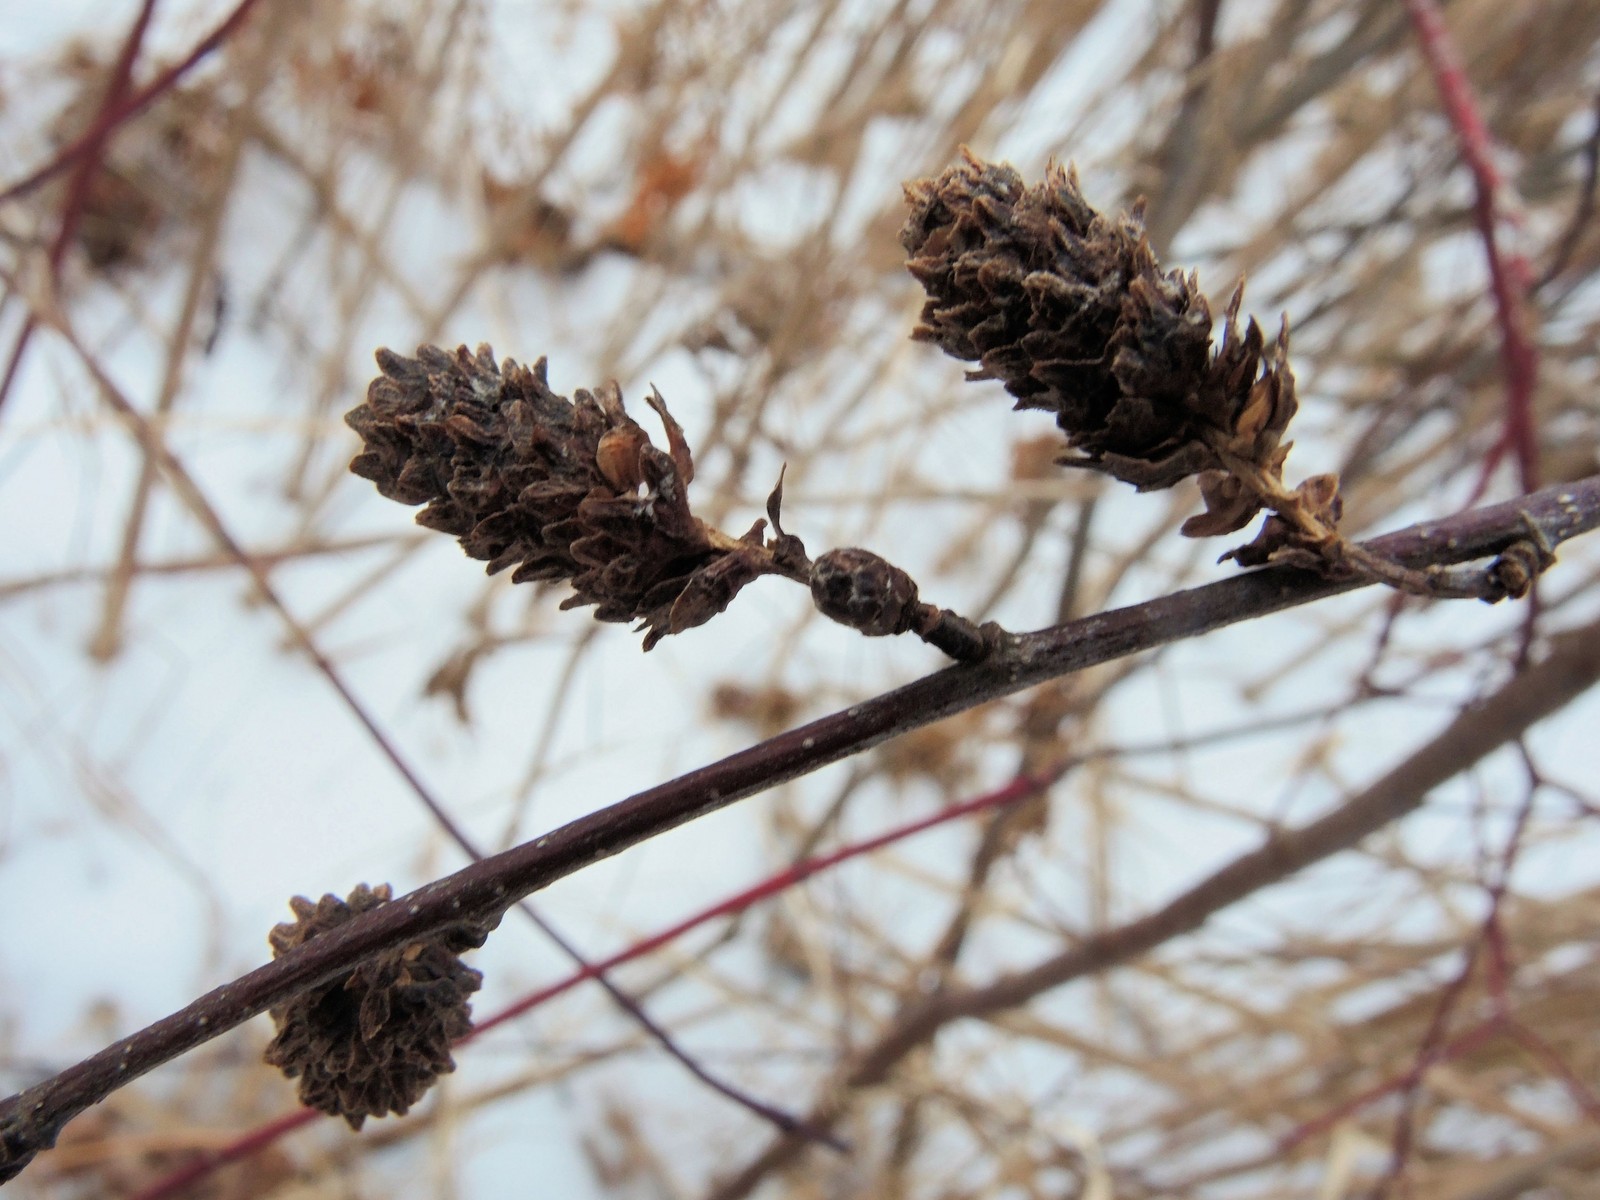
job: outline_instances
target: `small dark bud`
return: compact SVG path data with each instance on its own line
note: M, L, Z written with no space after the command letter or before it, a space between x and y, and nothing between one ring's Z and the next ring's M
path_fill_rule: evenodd
M481 985L481 974L462 963L459 952L481 945L487 932L479 926L464 926L375 955L344 977L308 990L270 1012L279 1032L265 1051L265 1060L299 1081L298 1096L304 1105L344 1119L357 1130L368 1116L406 1113L441 1074L455 1070L450 1045L471 1030L470 995ZM344 900L329 894L316 903L299 896L289 902L298 920L276 926L268 938L276 957L392 899L389 886L359 886Z
M907 573L875 554L861 548L842 548L821 555L811 567L809 583L816 608L829 618L871 636L886 636L904 633L918 628L921 616L917 585Z
M1491 593L1485 598L1492 602L1505 598L1522 599L1529 594L1537 577L1555 561L1548 543L1538 531L1534 530L1534 537L1521 539L1513 543L1492 562L1488 570L1488 577Z

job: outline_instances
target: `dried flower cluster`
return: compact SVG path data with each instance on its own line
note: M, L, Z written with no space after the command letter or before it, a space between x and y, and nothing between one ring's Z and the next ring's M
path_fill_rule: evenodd
M979 367L970 377L999 379L1021 407L1052 411L1072 453L1058 462L1100 471L1149 491L1196 477L1207 510L1183 524L1186 536L1213 536L1240 530L1265 508L1270 516L1256 540L1229 553L1245 566L1280 560L1329 572L1360 571L1407 590L1436 595L1445 583L1373 557L1338 534L1341 501L1337 476L1316 475L1290 490L1283 481L1287 427L1297 408L1286 325L1269 348L1256 321L1240 321L1242 286L1234 290L1215 346L1212 313L1193 273L1163 272L1145 236L1140 210L1108 218L1086 202L1073 170L1052 166L1043 182L1027 188L1015 170L966 155L961 164L906 188L911 211L900 239L928 296L915 336ZM422 346L414 359L379 350L381 374L346 420L366 444L351 466L393 500L425 506L418 523L452 534L493 573L511 567L515 582L569 580L575 592L562 606L594 605L601 621L640 621L648 651L664 636L704 624L756 578L773 573L808 585L820 612L871 637L911 632L962 660L986 658L1004 635L921 601L912 578L873 552L845 547L811 562L801 542L780 526L781 480L768 502L771 539L762 520L736 539L694 517L686 497L694 466L686 439L657 392L648 397L666 432L665 451L626 413L616 383L568 399L550 390L543 358L529 367L479 351Z
M1073 171L1052 167L1043 183L1028 188L1010 166L985 163L968 154L961 164L906 188L911 211L901 236L910 270L929 294L915 337L934 342L957 359L980 364L970 377L1000 379L1022 408L1051 410L1075 454L1063 463L1100 470L1148 491L1197 475L1209 510L1183 527L1191 537L1230 533L1286 495L1279 480L1289 444L1281 439L1296 408L1294 378L1288 366L1286 329L1268 351L1257 323L1238 324L1241 290L1230 300L1221 345L1212 348L1212 314L1193 274L1163 273L1145 237L1140 212L1109 218L1087 204Z
M873 553L856 549L834 551L812 564L801 541L781 527L782 479L767 500L768 521L759 521L737 540L702 522L689 509L686 490L694 472L690 448L658 393L648 399L665 427L669 450L661 451L626 413L616 384L565 399L550 390L543 358L528 369L509 359L498 366L488 346L453 352L423 345L414 360L381 349L376 356L382 372L346 419L365 444L350 466L392 500L426 505L417 522L456 536L469 555L487 561L490 573L514 566L513 581L570 579L575 592L561 607L594 604L602 621L642 621L647 651L663 637L704 623L725 609L742 587L764 575L779 575L808 585L822 613L874 637L911 631L958 659L982 658L993 649L999 632L920 601L911 577Z
M463 964L458 953L482 945L486 931L465 925L434 938L410 943L368 959L346 977L308 990L270 1013L279 1031L266 1050L265 1060L299 1081L298 1096L305 1105L344 1119L358 1130L366 1117L405 1113L442 1074L455 1069L450 1046L472 1028L468 997L480 987L481 974ZM289 901L297 921L275 927L268 937L276 957L392 899L388 884L372 888L362 884L344 900L326 894L316 904L301 896Z
M793 537L763 538L764 521L736 540L697 519L686 498L694 467L688 443L657 393L647 400L665 426L669 450L661 450L626 412L615 383L567 399L550 390L543 358L529 368L510 360L498 366L489 347L451 352L423 345L414 359L379 350L381 374L346 420L366 444L351 470L375 482L384 496L409 504L426 504L418 523L456 536L469 556L487 561L490 573L513 567L514 582L570 580L575 592L562 607L595 605L598 620L642 622L647 651L663 637L701 624L723 610L741 588L766 573L805 579L804 552Z

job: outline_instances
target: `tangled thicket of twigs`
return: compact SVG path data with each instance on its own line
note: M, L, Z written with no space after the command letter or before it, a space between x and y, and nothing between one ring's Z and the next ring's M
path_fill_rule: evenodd
M144 902L102 884L101 831L159 861L226 951L194 977L210 987L256 954L284 895L344 893L361 877L423 883L450 871L365 731L388 725L418 777L452 781L439 809L513 841L836 708L842 713L939 663L916 644L861 643L818 612L869 634L916 633L959 658L1022 666L991 621L1015 630L1096 613L1219 577L1184 541L1263 518L1235 552L1434 594L1519 594L1549 564L1536 528L1492 563L1432 573L1365 559L1353 539L1600 470L1600 11L1590 0L1452 0L1443 27L1492 141L1487 200L1428 68L1430 2L726 6L240 5L213 48L169 85L161 70L208 28L155 25L45 48L2 80L0 189L74 146L88 148L54 176L0 202L0 497L20 516L0 575L0 656L24 715L6 728L22 789L0 853L63 845L51 949L117 1008L73 1041L40 1046L29 1023L60 1006L4 955L13 1092L144 1021L126 968L89 946L99 915ZM542 1139L518 1143L516 1170L557 1171L549 1146L577 1147L590 1174L553 1180L562 1195L1580 1196L1600 1164L1598 878L1585 700L1529 694L1563 630L1590 627L1600 562L1582 540L1564 548L1533 606L1457 606L1442 620L1381 589L1105 664L927 726L745 803L746 824L640 852L638 904L619 907L617 876L581 872L539 902L579 952L625 943L798 861L1071 761L1050 792L985 807L959 835L866 854L542 1006L536 1041L457 1049L453 1083L419 1101L472 1003L480 1020L549 980L508 927L461 964L467 942L411 941L304 992L272 1054L300 1071L302 1097L360 1123L360 1138L286 1132L296 1090L228 1039L94 1107L13 1185L21 1195L432 1195L451 1161L473 1171L501 1112ZM1505 742L1477 773L1413 797L1337 858L1289 833ZM339 418L359 398L372 346L430 347L388 356L353 423L361 472L503 575L475 581L345 470L355 444ZM400 905L373 891L299 908L290 953ZM196 782L195 747L250 680L248 736L225 741L229 779ZM376 720L331 721L319 698L427 695ZM91 135L115 98L161 84L103 145ZM643 626L648 658L559 606ZM270 690L282 621L296 650L293 688ZM488 338L536 367L437 348ZM660 415L658 446L621 404L639 395Z

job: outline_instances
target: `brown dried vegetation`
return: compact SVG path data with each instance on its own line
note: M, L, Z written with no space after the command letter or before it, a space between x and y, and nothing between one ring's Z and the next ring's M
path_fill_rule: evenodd
M463 927L444 936L407 944L369 959L349 975L308 990L270 1013L278 1031L265 1050L265 1061L297 1080L301 1103L344 1119L352 1129L360 1129L367 1117L406 1113L430 1088L439 1075L456 1069L450 1047L471 1029L470 995L481 987L482 975L461 962L459 952L481 946L487 933L480 929ZM276 926L269 937L275 958L392 899L388 884L373 888L360 884L345 900L326 894L317 903L297 896L289 902L297 921Z
M381 374L346 420L367 446L350 469L377 483L380 494L406 504L426 504L418 523L458 537L467 555L487 562L491 574L513 567L512 582L570 580L575 593L561 607L595 605L597 620L642 623L647 651L663 637L703 624L724 610L741 588L770 572L803 579L807 562L794 538L763 538L764 520L738 540L711 528L690 513L687 492L694 473L690 448L658 392L647 400L664 424L670 451L661 451L626 413L615 383L565 399L549 390L545 359L527 368L510 359L498 366L488 346L449 353L424 345L415 360L380 350Z
M337 797L278 794L302 755L325 783L373 750L317 703L279 732L275 625L255 606L223 635L207 622L257 590L166 470L99 403L116 386L209 489L249 557L288 587L305 630L336 670L363 674L412 758L494 828L535 833L617 797L623 759L638 787L944 664L923 646L861 641L819 620L798 589L750 582L766 572L814 582L756 519L785 463L785 527L817 547L868 547L885 558L820 582L824 598L869 632L898 628L915 608L889 560L972 619L1031 628L1216 579L1224 572L1173 534L1237 532L1276 504L1243 468L1281 480L1291 414L1304 505L1357 536L1464 505L1503 426L1505 388L1466 176L1401 2L1368 0L1130 6L1101 0L726 6L662 0L621 11L460 3L394 6L263 4L217 53L111 142L56 288L41 285L66 183L0 205L0 351L28 312L43 324L0 417L13 527L0 586L10 804L4 854L83 840L83 870L63 867L59 953L92 964L90 933L125 897L102 878L106 844L158 863L227 947L185 983L232 977L235 928L268 926L291 889L443 873L444 851L417 843L381 770ZM746 803L736 842L639 855L651 902L618 910L616 876L540 898L583 948L681 916L670 871L725 874L726 889L1065 757L1079 765L1041 801L883 851L631 967L622 981L713 1070L850 1140L848 1157L770 1131L681 1075L595 993L578 989L463 1068L402 1121L298 1134L211 1184L217 1196L430 1195L513 1116L540 1123L515 1162L539 1172L550 1137L581 1148L604 1195L978 1197L1587 1196L1599 1165L1594 791L1588 699L1358 847L1065 982L1047 967L1139 925L1203 874L1343 803L1542 656L1556 633L1592 621L1600 562L1582 541L1540 583L1539 619L1469 604L1445 616L1376 590L1080 673ZM1443 10L1492 135L1532 280L1539 469L1553 483L1600 471L1598 6L1590 0L1451 0ZM11 1185L21 1197L127 1195L281 1112L291 1089L259 1063L260 1029L121 1091ZM8 66L0 125L9 182L85 125L116 45ZM342 981L337 1039L356 1075L318 1075L311 1094L343 1112L401 1111L420 1096L413 1055L373 1056ZM57 1045L34 1046L35 972L6 964L6 1092L138 1023L130 1014ZM421 1059L442 1065L471 988L454 946L373 960L359 986L393 1001L429 972L448 994ZM485 581L347 473L371 347L426 345L414 358L389 353L359 415L363 473L502 576ZM475 958L496 1004L548 981L547 963L496 937ZM210 821L286 862L291 881L232 878ZM562 397L535 366L434 347L482 337L600 387ZM303 1011L275 1057L321 1062L336 1034ZM247 737L170 726L181 712L235 713L247 688ZM201 753L238 784L197 817ZM559 606L643 625L649 660L634 643ZM1495 567L1513 593L1543 564L1520 550ZM1271 515L1247 563L1294 547ZM622 389L657 408L659 436L622 409ZM134 75L198 32L178 23ZM910 334L918 333L988 378L974 383ZM39 491L37 455L70 494ZM1077 471L1045 467L1064 439ZM86 640L109 665L79 669Z

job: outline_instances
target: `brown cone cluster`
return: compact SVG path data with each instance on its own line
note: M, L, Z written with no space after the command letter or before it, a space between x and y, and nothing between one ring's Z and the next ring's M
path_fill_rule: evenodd
M357 1130L368 1116L406 1113L441 1074L455 1070L450 1046L472 1028L468 997L481 986L481 974L463 964L458 953L481 945L486 934L478 927L462 926L445 934L385 952L367 960L346 977L308 990L270 1013L279 1030L265 1052L265 1060L299 1081L298 1096L304 1105L344 1119ZM275 957L392 899L388 884L372 888L362 884L344 900L329 894L316 903L299 896L289 902L298 920L275 927L269 936Z
M701 624L723 610L741 588L762 574L798 572L794 539L763 540L764 521L737 540L706 525L691 513L686 493L694 470L689 446L658 393L647 400L665 426L669 449L661 450L626 412L615 383L567 398L551 392L542 358L529 368L509 359L498 365L489 347L451 352L424 345L413 359L380 349L380 375L345 420L366 443L350 469L375 482L383 496L408 504L424 504L418 523L456 536L469 556L486 561L491 574L512 567L514 582L570 580L575 593L561 607L595 605L598 620L643 623L646 651L663 637Z
M1184 526L1195 537L1242 529L1264 502L1247 477L1258 472L1277 479L1289 445L1280 440L1296 408L1294 381L1288 366L1286 330L1268 351L1256 322L1239 327L1240 290L1230 301L1221 346L1212 347L1212 314L1193 274L1163 273L1146 239L1139 210L1113 218L1100 214L1083 198L1074 171L1053 166L1042 183L1026 188L1016 170L967 155L961 164L906 188L910 214L901 236L910 269L929 295L915 336L980 367L969 377L1000 379L1022 408L1051 410L1075 454L1063 463L1100 470L1146 490L1169 487L1185 477L1199 476L1209 511Z

